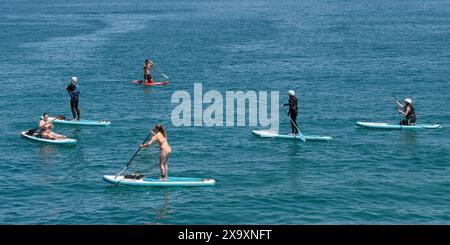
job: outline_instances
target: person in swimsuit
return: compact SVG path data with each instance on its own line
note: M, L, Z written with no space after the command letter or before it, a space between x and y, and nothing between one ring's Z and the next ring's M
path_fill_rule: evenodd
M43 115L43 119L40 120L39 124L40 130L38 134L39 136L40 134L41 138L49 139L53 140L66 139L66 136L57 134L53 132L52 133L53 126L52 122L49 119L48 113L44 113Z
M164 181L167 180L168 176L168 168L167 161L169 156L171 152L171 148L167 140L167 134L165 130L162 125L157 124L151 132L154 135L149 142L140 145L140 147L148 147L155 141L159 143L160 147L160 162L161 176L160 180Z
M154 82L151 75L151 69L153 66L153 62L151 60L147 59L146 58L144 65L144 78L143 82L146 83L152 83Z
M399 108L398 112L404 115L406 118L400 122L400 125L415 125L416 121L416 117L415 110L412 104L412 100L409 98L405 98L404 103L406 104L402 105L397 99L396 101L397 105Z

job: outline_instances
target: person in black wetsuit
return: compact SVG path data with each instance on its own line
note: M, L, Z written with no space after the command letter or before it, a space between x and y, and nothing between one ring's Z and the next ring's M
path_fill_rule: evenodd
M70 103L71 108L73 117L73 120L80 120L80 111L78 107L80 90L79 85L77 81L77 77L72 77L71 82L71 83L66 89L68 92L71 98Z
M297 134L299 133L297 127L297 122L296 122L298 110L297 97L296 99L295 93L293 90L289 90L288 92L289 96L289 101L288 103L283 105L284 106L289 106L289 110L288 115L289 116L291 120L291 124L292 134L296 135Z
M415 110L412 104L412 100L410 98L406 98L404 101L405 104L403 106L397 99L396 102L399 108L398 112L404 115L406 118L400 122L400 125L415 125L416 121L416 117Z

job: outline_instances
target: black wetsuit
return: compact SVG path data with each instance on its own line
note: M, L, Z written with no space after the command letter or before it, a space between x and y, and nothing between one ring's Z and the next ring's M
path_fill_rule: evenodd
M291 125L292 133L297 134L298 132L296 119L297 117L298 109L297 98L294 96L290 96L289 98L289 102L288 104L284 104L284 106L288 106L289 104L289 110L288 115L291 119Z
M79 86L78 84L76 85L72 83L65 89L69 92L69 93L71 97L70 104L72 112L73 118L73 119L78 120L80 120L80 111L78 107L80 90L79 91Z
M409 112L406 116L406 119L403 120L399 123L402 125L409 125L415 123L416 123L416 116L414 107L410 104L404 107L404 111L405 113L407 109L409 106L410 110Z

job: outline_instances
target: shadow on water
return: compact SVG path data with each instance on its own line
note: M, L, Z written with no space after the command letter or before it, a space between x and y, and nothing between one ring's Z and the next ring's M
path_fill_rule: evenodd
M73 129L71 133L71 137L75 138L79 138L80 134L81 136L82 130L78 128L74 128L76 129Z

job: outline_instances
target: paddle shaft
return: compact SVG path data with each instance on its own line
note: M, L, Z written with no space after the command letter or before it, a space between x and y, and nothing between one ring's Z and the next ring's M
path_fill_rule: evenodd
M398 102L397 104L398 100L394 94L391 95L393 96L395 101L396 101L397 110L396 114L399 114L397 113L400 108L399 107ZM400 120L402 120L403 116L402 118L402 115L399 115Z
M156 73L160 74L162 76L167 79L169 79L169 77L168 77L164 74L160 72L158 68L153 67L152 69L154 69Z
M287 117L289 118L291 122L297 130L300 135L300 137L299 137L302 141L306 141L306 140L301 132L298 128L296 124L297 123L294 123L292 119L288 114L287 112ZM285 111L286 113L286 110Z
M115 177L116 178L124 171L125 171L135 157L138 153L140 151L141 147L139 146L138 150L137 150L129 161L126 165L123 170L118 173ZM153 133L149 133L146 138L143 142L142 144L144 144L148 139L151 135Z

